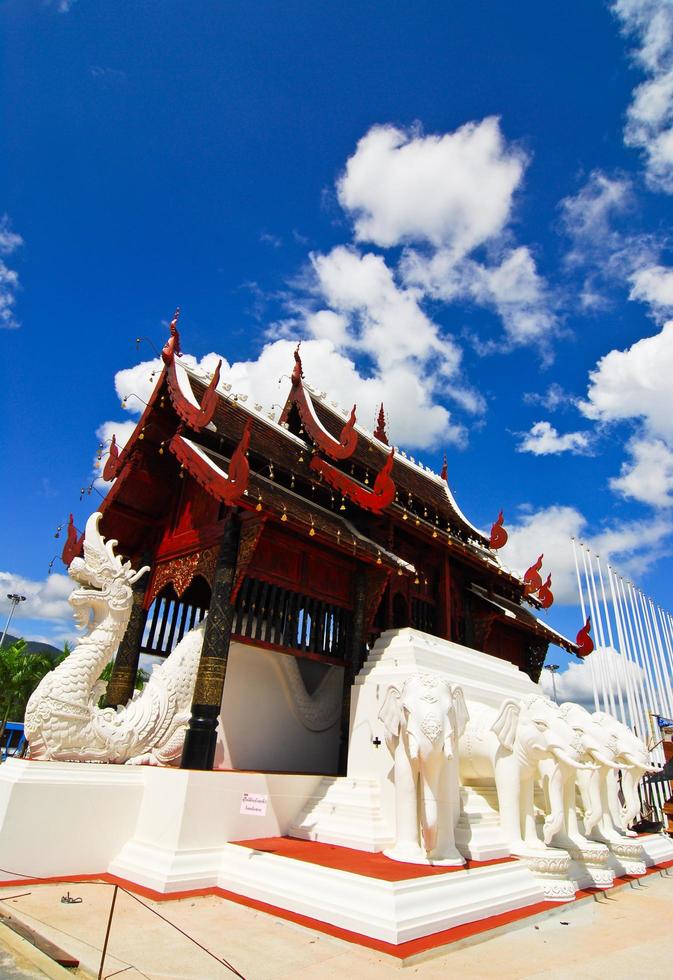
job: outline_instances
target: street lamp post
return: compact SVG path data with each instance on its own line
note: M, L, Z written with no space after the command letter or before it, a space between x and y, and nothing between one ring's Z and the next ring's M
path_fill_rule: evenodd
M26 596L16 593L11 594L7 594L7 598L11 601L11 605L10 610L0 642L0 648L4 645L5 639L7 633L15 610L19 603L26 601Z
M553 664L549 664L551 665L546 665L544 669L548 670L551 674L552 682L553 694L554 702L558 703L555 680L555 674L559 669L559 665Z

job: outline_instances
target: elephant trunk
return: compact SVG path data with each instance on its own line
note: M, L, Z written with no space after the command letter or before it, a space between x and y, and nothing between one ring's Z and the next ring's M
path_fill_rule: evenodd
M641 808L640 801L637 790L643 770L635 767L623 773L622 782L622 790L625 799L625 803L622 812L625 827L628 827L636 821Z
M584 823L585 827L585 832L588 836L598 824L603 814L603 807L601 797L601 780L599 770L594 770L583 780L582 789L583 801L585 805Z
M437 845L438 835L439 786L441 771L441 766L438 759L435 758L421 761L421 775L422 807L421 824L423 841L426 853L431 854Z
M549 845L555 835L563 829L564 821L564 780L561 768L557 763L554 767L548 780L548 791L550 811L544 822L543 834L545 844Z

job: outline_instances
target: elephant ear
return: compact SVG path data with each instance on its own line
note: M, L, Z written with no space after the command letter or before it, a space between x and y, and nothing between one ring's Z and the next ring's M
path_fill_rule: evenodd
M516 700L508 699L503 702L499 713L491 728L502 746L506 749L511 751L513 747L518 725L521 708L520 704Z
M401 722L403 715L403 705L402 696L400 692L396 687L391 685L388 689L378 715L379 720L383 723L385 730L385 739L388 749L393 752L399 735Z
M462 688L457 686L452 689L453 709L455 716L455 735L456 739L460 738L464 733L469 717L469 713L466 704Z

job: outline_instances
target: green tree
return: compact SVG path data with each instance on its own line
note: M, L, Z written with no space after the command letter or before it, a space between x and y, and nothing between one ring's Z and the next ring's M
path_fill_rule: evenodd
M0 744L2 741L8 721L23 718L27 702L32 692L41 680L53 667L52 660L41 654L30 654L25 652L26 640L20 639L10 645L0 648L0 710L2 714L0 725Z

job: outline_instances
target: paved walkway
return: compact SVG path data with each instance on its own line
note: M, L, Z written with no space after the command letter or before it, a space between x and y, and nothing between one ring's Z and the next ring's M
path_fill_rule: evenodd
M155 911L184 930L219 957L225 957L246 980L337 980L378 980L398 974L401 968L393 959L213 896L158 903L143 899L148 909L120 890L118 894L104 976L116 974L123 980L223 980L235 975L155 915ZM449 972L467 978L574 980L628 980L645 975L650 980L668 980L672 973L673 925L673 870L635 882L593 900L561 906L545 919L530 920L490 939L407 965L403 973L420 979L445 978ZM0 907L19 917L55 943L81 959L82 975L97 975L113 887L99 882L79 885L46 885L0 890ZM8 966L5 973L0 957L0 978L23 977L18 967ZM83 899L79 905L62 904L60 898L67 891Z

